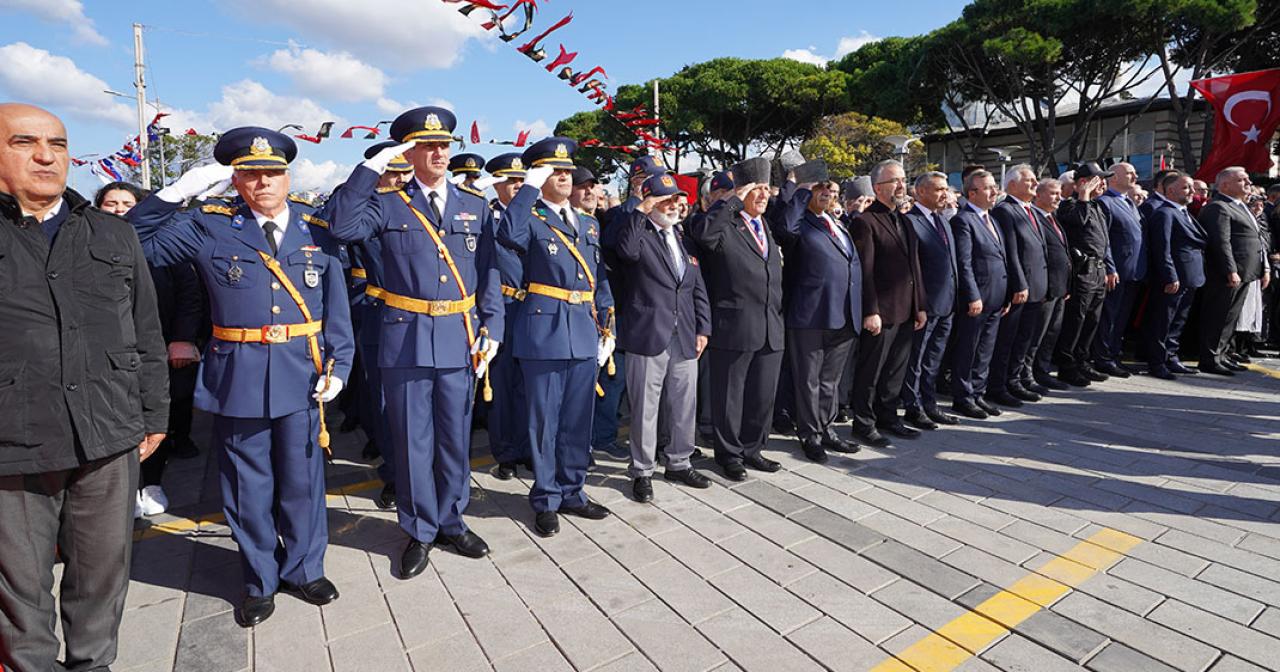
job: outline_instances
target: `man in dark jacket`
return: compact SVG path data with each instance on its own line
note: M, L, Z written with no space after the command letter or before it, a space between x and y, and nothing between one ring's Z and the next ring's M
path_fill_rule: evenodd
M137 238L125 221L89 207L88 200L66 187L69 156L65 127L55 116L37 107L0 103L0 322L8 327L0 333L0 404L6 415L0 426L0 568L0 667L16 672L106 669L116 658L117 636L128 584L133 511L139 458L146 459L162 441L168 421L167 368L153 285ZM59 668L53 574L55 552L65 562L60 597L66 657Z
M1222 375L1230 375L1244 368L1227 359L1225 352L1242 310L1249 283L1269 275L1269 265L1266 257L1259 224L1242 199L1246 197L1251 183L1246 171L1239 167L1229 167L1220 172L1216 180L1217 194L1202 208L1198 218L1208 237L1205 255L1205 281L1202 294L1200 371Z
M1060 363L1058 376L1062 382L1080 387L1107 380L1109 376L1093 369L1091 352L1101 313L1105 292L1116 285L1118 277L1107 275L1106 269L1111 266L1107 216L1102 204L1095 199L1102 193L1103 179L1111 176L1111 172L1102 170L1095 162L1083 164L1075 173L1074 196L1062 202L1058 210L1058 220L1066 235L1072 260L1073 274L1069 298L1064 309L1063 324L1056 347L1056 356Z
M1072 272L1072 264L1066 235L1057 219L1057 211L1062 192L1062 183L1056 178L1046 178L1038 183L1034 207L1034 213L1046 234L1047 287L1042 315L1044 319L1040 333L1035 336L1035 345L1028 354L1027 366L1031 376L1030 380L1048 389L1055 390L1066 390L1069 386L1052 377L1052 357L1062 326L1065 303L1070 287Z
M1144 329L1147 340L1146 351L1150 375L1167 380L1175 380L1175 374L1193 372L1178 360L1180 339L1197 289L1205 284L1204 257L1207 237L1202 225L1185 210L1192 197L1193 182L1190 176L1176 174L1165 178L1164 191L1166 195L1161 205L1152 211L1146 222L1146 235L1149 241L1150 261L1148 267L1153 283Z
M1017 408L1023 402L1039 401L1048 388L1028 389L1022 382L1030 377L1025 369L1026 357L1035 337L1042 331L1044 301L1047 293L1048 277L1046 232L1035 215L1032 204L1038 182L1033 168L1025 163L1009 169L1003 181L1007 197L991 209L990 216L999 225L1006 249L1011 301L1009 313L1001 319L989 376L987 399L995 403Z

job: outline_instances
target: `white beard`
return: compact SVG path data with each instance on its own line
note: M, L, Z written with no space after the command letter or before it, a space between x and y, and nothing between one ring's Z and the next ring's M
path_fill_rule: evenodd
M650 213L650 219L658 226L663 229L669 229L679 222L679 217L675 214L668 216L656 210Z

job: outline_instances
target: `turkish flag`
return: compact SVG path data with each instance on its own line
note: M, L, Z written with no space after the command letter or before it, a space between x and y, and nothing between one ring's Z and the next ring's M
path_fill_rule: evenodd
M673 175L677 185L686 195L688 203L692 205L696 203L699 195L698 186L698 180L696 176L677 175Z
M470 136L470 140L472 144L477 144L481 142L480 132L478 128L478 122L474 120L471 127Z
M1223 168L1239 165L1252 173L1268 172L1272 165L1269 149L1271 139L1280 123L1280 68L1191 81L1191 85L1215 108L1215 121L1212 151L1202 162L1196 177L1210 183Z

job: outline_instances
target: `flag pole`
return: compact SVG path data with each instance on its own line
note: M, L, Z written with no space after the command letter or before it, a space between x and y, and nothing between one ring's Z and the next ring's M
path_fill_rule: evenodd
M139 136L139 146L138 151L142 158L141 177L144 189L152 189L151 174L148 156L149 140L147 131L145 93L146 86L144 74L145 70L143 52L142 25L134 22L133 27L135 62L135 80L137 113Z

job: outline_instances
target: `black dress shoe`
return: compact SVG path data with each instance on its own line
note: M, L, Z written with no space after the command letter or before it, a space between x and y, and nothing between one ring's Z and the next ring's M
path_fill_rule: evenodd
M1033 403L1040 401L1042 396L1020 385L1014 385L1010 384L1007 389L1008 393L1020 401Z
M1081 366L1080 371L1088 380L1095 382L1104 382L1108 380L1110 376L1107 374L1102 372L1091 366Z
M281 590L313 605L320 606L333 602L339 597L339 593L335 585L326 578L322 577L304 584L296 585L285 582L281 582Z
M375 504L379 509L388 510L396 507L396 492L393 484L385 484L379 495L375 500Z
M926 413L919 409L909 409L904 414L903 420L920 429L928 431L936 430L938 426Z
M1228 358L1229 360L1239 364L1245 364L1252 363L1252 360L1248 354L1244 352L1237 352L1233 353L1230 353Z
M997 404L1013 408L1019 408L1023 406L1022 401L1017 398L1007 390L1002 391L986 393L983 399L976 400L976 403L990 414L990 410L983 405L984 401L990 404Z
M1201 373L1205 373L1224 376L1234 376L1236 372L1215 362L1202 362L1199 366L1199 370Z
M1035 378L1036 383L1050 390L1056 390L1063 391L1069 389L1070 385L1059 381L1049 375L1037 375ZM1028 388L1038 392L1040 391L1032 388Z
M1248 368L1237 363L1230 358L1224 358L1221 363L1225 368L1235 372L1243 372L1248 370Z
M500 480L510 480L517 475L518 467L518 463L514 462L500 462L492 472L494 477Z
M1076 370L1060 369L1057 375L1060 381L1065 384L1077 387L1086 387L1090 386L1092 381L1080 371Z
M747 477L746 467L740 461L733 461L721 465L724 476L729 480L737 482L745 481Z
M908 426L899 418L895 417L892 421L884 423L878 423L876 427L877 429L901 438L912 439L918 438L922 432L918 430Z
M651 502L653 499L653 491L651 477L642 476L634 479L632 491L633 498L636 502L643 503Z
M928 418L939 425L958 425L960 421L956 417L946 413L935 407L926 407L924 411Z
M983 398L977 398L973 401L977 406L988 414L988 416L998 416L1002 414L1001 410Z
M664 473L664 479L670 481L681 483L689 487L697 489L706 489L711 487L712 483L710 478L692 468L687 468L678 470L667 469Z
M774 421L772 425L774 433L787 436L794 436L796 432L795 424L792 418L786 413L781 413Z
M371 461L378 458L381 454L379 447L370 438L366 443L362 449L361 456L363 460Z
M990 416L985 411L972 400L966 399L961 401L957 401L953 403L952 407L955 412L965 417L976 419L986 419Z
M534 529L538 535L545 538L553 536L559 532L560 528L557 513L553 511L545 511L541 512L536 512Z
M767 458L758 453L746 456L743 459L744 466L754 470L771 473L779 471L782 468L780 463Z
M254 597L250 596L245 598L240 607L235 612L235 620L242 627L253 627L267 620L274 613L274 600L273 596Z
M847 423L851 421L850 409L848 407L840 406L838 410L833 422L838 423Z
M557 513L569 515L591 520L601 520L608 517L610 513L609 509L600 504L587 500L585 504L577 507L561 505Z
M828 462L828 456L823 446L821 437L817 436L812 436L806 438L801 441L801 447L807 459L813 462L821 464Z
M1177 380L1177 376L1172 373L1168 368L1161 367L1150 369L1149 374L1153 377L1165 380L1171 380L1169 381Z
M1097 364L1093 367L1096 371L1113 377L1122 379L1131 377L1129 372L1113 362L1105 361Z
M851 454L856 453L861 449L855 442L843 439L836 432L834 428L828 427L825 433L821 438L821 443L824 449L833 452L845 454Z
M435 543L440 546L451 546L457 554L470 558L482 558L489 554L490 550L486 542L472 531L467 530L457 535L446 535L442 533L438 534Z
M1180 361L1175 360L1167 364L1167 369L1174 374L1193 375L1198 373L1197 370L1186 366Z
M854 425L853 434L859 441L865 445L877 448L884 448L891 447L892 444L890 440L882 435L876 427L863 427Z
M432 548L432 544L425 544L411 538L402 554L400 578L406 580L417 576L423 572L427 566L429 553Z

